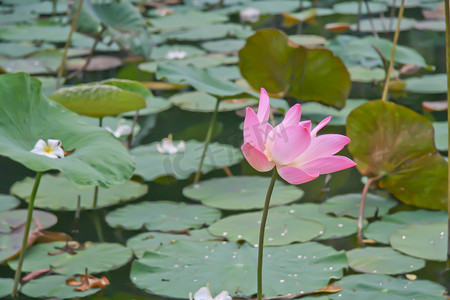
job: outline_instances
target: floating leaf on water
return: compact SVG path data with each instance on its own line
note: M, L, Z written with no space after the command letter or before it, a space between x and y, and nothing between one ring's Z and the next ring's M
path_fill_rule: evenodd
M336 217L326 214L320 212L319 209L320 205L313 203L305 203L301 204L294 204L287 206L283 206L272 208L271 211L279 213L283 213L287 214L303 219L309 220L316 221L322 224L325 228L324 233L316 239L322 240L334 238L339 238L347 236L353 234L357 232L357 222L356 220L344 217Z
M318 219L318 221L313 221L282 213L272 212L269 211L269 215L265 229L265 235L264 246L275 246L288 245L294 242L305 242L317 237L323 233L325 229ZM213 235L226 238L231 241L237 241L244 240L253 245L257 245L259 240L259 235L262 211L257 212L243 213L226 217L209 226L208 230Z
M20 204L20 201L12 195L0 194L0 212L3 211L7 211L12 209L16 207ZM1 224L0 226L1 228Z
M215 108L218 99L204 92L199 92L195 91L191 92L180 93L176 94L170 98L170 102L176 106L184 110L196 112L213 112ZM223 112L227 111L231 111L240 109L257 104L259 102L253 98L248 98L246 99L240 99L239 101L236 99L221 100L219 106L219 111Z
M302 114L313 121L313 122L318 123L328 116L332 116L331 121L327 124L335 126L344 126L346 123L346 119L352 110L361 105L369 101L365 99L347 99L345 107L340 110L330 107L324 105L319 103L315 103L311 102L302 104Z
M381 3L373 2L361 3L357 1L347 1L349 2L338 3L333 6L333 10L337 13L342 14L354 15L358 15L359 13L359 7L357 6L361 5L361 13L362 15L373 14L378 14L383 13L387 11L387 7L385 4ZM368 5L369 9L366 9Z
M343 108L351 87L350 76L345 66L340 59L334 56L332 52L326 49L309 49L291 42L283 32L273 29L262 29L249 38L245 46L239 52L239 65L243 77L255 88L265 87L269 93L284 93L284 95L293 97L297 99L321 102L326 105L338 108ZM262 66L261 61L265 62Z
M110 226L124 228L130 230L142 229L144 227L148 230L173 231L182 231L187 229L198 228L204 225L208 225L220 218L221 214L219 210L201 205L192 205L184 203L171 202L167 201L159 201L155 202L143 202L136 204L131 204L117 209L109 213L106 217L106 221Z
M158 141L147 145L143 145L136 147L131 150L131 155L135 158L137 167L135 173L136 174L143 177L146 181L151 181L159 177L169 175L179 179L186 179L193 173L197 171L204 143L193 140L185 142L185 151L170 155L159 153L156 148ZM235 164L242 160L242 156L241 151L229 145L225 145L217 143L210 143L207 151L202 169L202 172L206 173L214 169L219 168L227 167ZM174 141L176 145L180 141Z
M401 300L420 299L440 299L445 300L447 296L444 296L445 288L438 284L430 281L422 280L418 280L412 281L401 278L392 277L385 275L364 274L362 275L349 275L334 283L336 285L342 286L343 288L342 292L329 295L330 299L335 300L345 299L346 300L377 299Z
M397 26L398 20L397 18L368 18L366 19L360 20L360 31L363 32L369 32L369 33L373 32L373 27L376 32L394 32ZM404 31L412 29L414 25L417 21L415 19L407 18L402 18L400 26L400 31ZM350 28L354 31L358 30L357 29L357 25L353 24Z
M402 254L389 247L366 247L364 248L356 248L346 252L349 265L355 271L366 273L391 274L391 275L410 272L418 270L425 266L425 260L413 258Z
M14 280L11 278L0 278L0 297L6 297L10 295L13 288Z
M84 209L91 209L94 195L94 186L86 185L77 185L69 181L65 178L61 176L54 176L46 174L42 176L34 206L54 210L69 210L73 211L77 209L77 200L79 195L81 199L80 207ZM147 186L133 181L125 181L123 183L106 188L99 188L97 207L105 207L118 204L125 201L129 201L141 197L147 193ZM23 181L15 183L11 188L11 193L29 202L34 181L34 178L26 177Z
M140 109L138 113L139 116L145 116L153 114L157 114L161 112L165 111L171 108L172 106L171 102L169 100L162 97L152 97L147 100L146 101L146 108ZM129 117L133 117L137 113L134 111L130 111L132 112L127 112L120 115L122 116Z
M211 41L205 42L201 44L202 48L203 48L210 52L236 52L240 50L245 44L245 41L237 39L221 39L223 40Z
M430 260L445 261L447 257L447 252L448 230L447 222L441 222L439 223L417 224L412 224L398 230L390 236L390 242L393 248L406 254L413 256Z
M149 19L151 24L151 29L166 30L171 29L187 28L198 27L203 26L207 28L210 24L226 22L228 19L228 17L212 12L204 12L192 10L190 10L180 13L176 13L162 17Z
M256 262L258 249L246 244L241 245L233 242L199 242L177 241L172 244L160 247L158 253L148 252L140 259L135 261L132 266L130 278L136 286L156 294L165 295L170 297L183 298L209 283L212 294L218 294L224 289L232 295L250 296L256 293L256 283L252 275L256 273ZM310 242L279 247L269 247L265 252L263 270L264 274L270 274L270 278L266 277L263 287L263 293L267 296L285 295L294 291L312 292L326 286L331 278L339 278L343 275L342 268L347 266L345 252L338 252L331 247Z
M74 291L74 286L69 286L65 283L71 276L57 275L51 275L49 276L45 276L29 282L21 288L21 292L29 297L38 298L57 298L64 299L85 297L91 295L95 294L101 290L100 288L95 288L84 291Z
M56 273L67 275L76 274L84 274L86 267L92 273L106 272L119 267L125 264L132 258L132 250L119 244L113 243L86 243L84 249L78 250L76 256L67 252L57 255L49 255L49 252L54 252L57 247L62 247L67 244L64 242L52 242L54 243L37 244L27 250L27 254L24 260L22 270L24 272L30 272L39 269L49 268L52 265L52 270ZM8 261L8 265L14 270L17 268L18 258Z
M170 233L148 232L141 233L128 239L126 245L133 250L134 255L141 259L145 252L149 252L156 251L160 246L167 245L179 240L185 240L201 242L207 241L218 240L217 237L210 234L207 228L202 229L194 230L189 230L188 234L174 234Z
M410 92L422 94L442 94L446 93L447 89L447 79L446 74L432 74L426 75L419 77L405 79L406 84L405 91Z
M359 214L361 198L361 194L352 193L348 194L334 196L330 198L325 202L321 204L320 211L323 213L331 213L337 216L349 216L354 218L358 218ZM392 207L396 206L397 202L393 199L380 196L368 193L366 197L366 201L364 211L364 216L368 218L376 216L381 216L387 214Z
M188 186L183 189L184 196L194 200L200 201L205 205L227 210L247 210L263 208L266 189L269 183L270 179L266 177L254 176L231 176L233 177L215 178L199 182L197 186ZM303 196L303 191L295 186L285 184L278 180L275 185L271 199L271 206L280 205L289 203L299 199Z

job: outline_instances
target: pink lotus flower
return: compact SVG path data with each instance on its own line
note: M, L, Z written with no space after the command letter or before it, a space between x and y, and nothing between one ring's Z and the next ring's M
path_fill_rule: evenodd
M301 105L297 104L290 108L282 122L274 128L268 123L270 109L269 96L263 87L261 90L259 106L257 115L251 108L247 107L244 125L244 143L241 148L246 159L252 167L261 172L266 172L276 167L279 174L282 178L291 184L301 184L316 179L319 175L331 173L355 166L355 162L346 157L334 155L350 142L349 138L343 135L335 134L326 134L317 136L318 131L324 127L331 120L331 116L324 119L311 131L311 120L301 122Z

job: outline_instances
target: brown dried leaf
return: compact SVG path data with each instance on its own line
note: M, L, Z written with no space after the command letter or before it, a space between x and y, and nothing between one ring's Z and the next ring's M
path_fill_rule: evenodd
M38 243L47 243L59 241L72 241L72 238L68 235L65 233L61 232L41 231L41 234L35 242Z
M346 23L329 23L325 25L325 29L332 32L341 33L349 30L351 25L352 24Z
M108 279L104 276L100 278L101 279L95 277L92 275L79 275L80 279L80 281L76 280L75 278L71 278L66 280L66 284L69 286L79 286L73 290L75 291L84 291L88 290L92 288L103 288L110 283Z
M36 270L28 274L21 279L21 282L24 283L25 283L38 278L44 275L46 275L53 271L50 270L52 269L39 269L41 270Z
M76 255L78 250L82 250L85 248L85 244L81 244L75 241L70 242L66 243L66 245L62 247L53 247L58 250L60 251L53 252L49 252L48 255L54 256L52 255L58 255L62 254L66 252L72 255Z

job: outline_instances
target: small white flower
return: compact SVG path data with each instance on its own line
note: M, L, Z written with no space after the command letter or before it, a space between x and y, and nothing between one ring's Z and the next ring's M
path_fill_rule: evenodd
M259 20L260 16L260 10L250 7L240 12L240 18L241 22L246 22L255 23Z
M186 58L187 54L187 52L185 51L181 51L176 49L174 50L169 50L166 55L165 58L171 60L179 59L183 59Z
M177 146L175 146L172 139L172 135L168 135L170 136L167 138L162 139L161 142L156 145L157 150L159 153L168 154L174 154L185 151L185 142L181 140Z
M232 300L232 298L227 291L223 291L218 295L214 298L212 298L210 291L208 287L202 287L196 292L193 298L192 297L192 293L189 293L189 299L192 300Z
M171 9L166 8L168 7L160 7L156 9L156 15L160 16L161 17L172 14L173 12L173 10Z
M62 148L62 144L60 140L50 139L47 140L47 144L43 139L39 139L32 150L30 152L37 154L46 156L52 158L63 158L64 156L64 151Z
M120 138L122 136L127 136L131 134L132 132L132 126L129 126L131 125L125 123L126 121L122 119L121 119L118 124L118 126L116 130L115 131L113 130L109 127L105 127L105 129L113 134L116 138Z

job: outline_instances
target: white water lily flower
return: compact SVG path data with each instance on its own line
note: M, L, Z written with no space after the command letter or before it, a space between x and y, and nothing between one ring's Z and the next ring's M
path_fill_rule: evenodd
M250 7L240 12L240 18L241 22L246 22L255 23L259 20L260 16L260 10Z
M159 153L168 154L174 154L185 151L185 142L181 140L177 146L175 146L172 139L172 135L168 135L170 136L167 138L162 139L162 141L156 145L157 150Z
M196 292L193 298L192 297L192 293L189 293L189 299L192 300L232 300L232 298L227 291L223 291L218 295L214 298L212 298L210 291L208 287L202 287Z
M120 138L122 136L127 136L131 134L132 132L132 126L129 125L124 123L125 122L122 118L119 122L117 129L115 131L113 130L109 127L105 127L105 129L113 134L116 138Z
M64 156L64 151L62 147L62 144L60 140L50 139L48 139L46 143L43 139L39 139L38 141L30 152L37 154L46 156L52 158L63 158Z
M185 51L181 51L176 49L174 50L169 50L166 55L165 58L171 60L179 59L183 59L186 58L187 54L187 52Z

